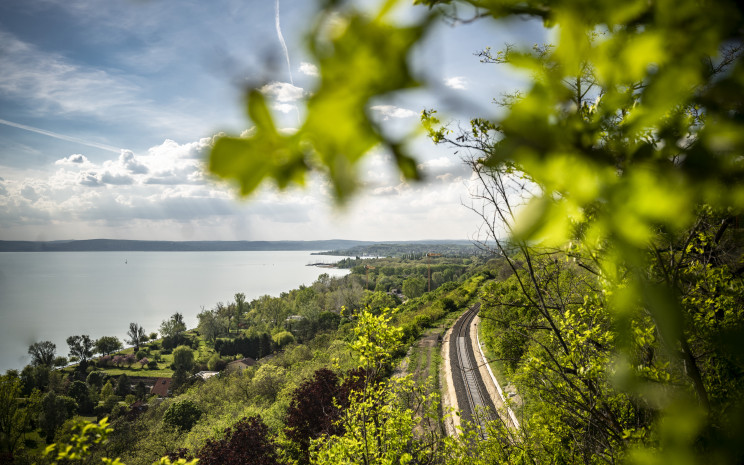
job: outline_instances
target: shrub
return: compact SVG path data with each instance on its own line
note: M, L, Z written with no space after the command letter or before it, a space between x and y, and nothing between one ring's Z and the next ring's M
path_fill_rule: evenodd
M148 370L149 369L154 370L158 369L158 363L154 360L152 360L147 363Z
M307 380L294 390L285 416L285 433L289 439L296 443L305 462L309 462L308 452L311 440L326 435L333 435L342 433L339 423L341 402L338 398L340 385L338 376L332 371L326 368L321 368L315 372L312 378Z
M140 349L140 350L135 353L136 360L141 360L147 356L148 354L146 350Z
M226 429L222 438L208 440L204 447L198 452L199 465L241 465L249 463L255 465L276 465L280 464L276 451L276 446L271 438L268 428L258 416L250 417L245 417L232 426Z
M423 314L419 315L417 315L413 320L415 325L421 327L421 328L425 328L429 326L431 322L430 316Z
M278 348L282 348L287 345L295 342L295 339L291 332L287 331L282 331L284 332L280 332L273 336L273 341Z
M93 371L88 375L86 380L87 384L98 389L101 388L107 376L106 374L100 371Z
M187 372L193 368L194 362L194 352L190 347L186 346L179 346L174 350L173 355L173 366L174 370Z
M189 431L202 415L202 411L192 400L183 400L170 405L165 412L163 417L163 421L166 425L186 431Z
M446 297L442 299L441 300L442 307L445 312L453 312L457 310L457 306L452 298Z
M123 362L124 363L129 367L137 361L137 359L134 354L129 353L131 354L128 354L124 357Z
M404 324L400 327L403 331L402 340L407 342L417 340L421 333L421 327L414 322L409 322Z
M210 371L219 371L223 370L226 366L227 362L219 357L220 355L214 354L208 362L207 366Z

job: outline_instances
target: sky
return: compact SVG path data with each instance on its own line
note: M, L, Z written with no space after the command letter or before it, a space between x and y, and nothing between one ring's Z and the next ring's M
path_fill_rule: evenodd
M272 103L272 110L285 130L298 126L298 109L317 83L317 69L304 49L303 38L314 15L313 0L180 0L176 3L159 0L3 0L0 4L0 240L60 240L96 238L162 240L286 240L343 239L374 240L471 239L477 234L478 218L461 204L470 204L471 174L451 148L437 147L422 138L414 143L414 152L426 181L406 184L391 168L388 155L375 150L360 167L366 188L344 209L335 208L326 180L314 176L306 188L280 192L268 185L248 199L239 199L234 186L214 179L206 170L205 158L217 134L240 134L252 128L242 108L246 89L257 85ZM532 44L545 35L539 23L516 20L506 23L483 20L465 24L442 21L411 59L417 73L437 88L436 93L415 91L372 104L370 109L390 131L415 128L423 108L436 108L454 126L476 116L489 116L499 111L491 99L525 85L525 77L502 66L481 64L474 53L488 46L498 49L507 43ZM467 115L450 102L469 101ZM423 10L401 10L401 18Z

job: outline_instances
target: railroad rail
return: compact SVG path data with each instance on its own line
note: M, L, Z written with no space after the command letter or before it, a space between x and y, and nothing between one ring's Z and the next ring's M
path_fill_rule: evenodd
M495 407L486 389L480 374L480 370L473 353L473 343L469 335L471 324L480 309L480 303L477 303L461 316L454 325L450 345L450 358L452 362L452 372L462 417L470 422L473 426L477 427L477 433L482 440L487 438L486 423L497 418Z

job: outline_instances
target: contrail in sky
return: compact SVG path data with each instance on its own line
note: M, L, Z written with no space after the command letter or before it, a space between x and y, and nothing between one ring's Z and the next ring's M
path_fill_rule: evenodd
M290 59L287 47L281 31L280 23L279 4L279 0L276 0L275 5L275 24L278 37L283 49L286 58L288 69L290 81L291 84L294 85L291 68Z
M0 124L44 135L50 137L91 147L97 148L119 154L122 149L107 145L83 140L78 138L57 133L34 127L12 122L0 118Z
M285 55L288 68L289 77L291 86L294 86L294 84L289 54L286 44L281 31L280 23L280 19L279 0L276 0L275 5L275 24L278 37L283 49ZM297 120L298 126L300 123L300 116L299 109L296 104L294 104Z

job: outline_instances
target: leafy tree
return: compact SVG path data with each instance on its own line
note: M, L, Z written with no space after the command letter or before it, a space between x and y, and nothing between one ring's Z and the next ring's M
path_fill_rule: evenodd
M68 364L68 360L66 357L62 356L56 356L53 362L53 366L57 368L63 367L67 365Z
M131 393L131 383L128 376L126 374L122 374L118 377L115 389L115 393L117 396L124 397Z
M198 330L205 340L213 344L218 337L226 333L227 329L227 320L215 310L204 310L197 315L199 321L198 326Z
M227 335L230 335L231 325L236 313L234 304L230 303L226 305L221 302L217 302L215 310L216 314L223 320L226 326L225 330Z
M141 344L147 342L147 336L143 327L136 323L129 323L129 329L126 335L130 338L126 342L131 345L135 347L135 352L139 350Z
M173 403L167 408L163 416L163 422L173 428L178 428L184 431L189 431L199 419L203 413L197 404L190 400L181 400Z
M273 402L286 381L286 370L279 366L268 364L261 364L252 380L252 386L256 395Z
M25 431L28 425L28 411L21 406L19 399L21 396L21 381L19 377L11 374L0 375L0 458L6 458L12 461L13 455L19 445Z
M37 365L46 365L52 368L56 352L56 345L50 341L39 341L41 342L36 342L29 346L28 353L32 358L32 364Z
M68 390L68 395L75 400L78 408L78 413L83 414L91 414L93 411L93 403L90 396L88 386L85 382L78 380L73 381Z
M371 311L376 312L384 308L396 308L401 302L396 296L388 294L387 292L378 291L372 292L366 290L361 302L362 306L368 307Z
M88 335L76 336L69 336L66 341L69 347L69 353L71 357L76 357L81 364L85 364L93 355L93 342Z
M193 368L194 364L194 354L193 350L189 347L185 346L178 346L173 352L173 367L175 371L188 372Z
M64 422L74 414L78 407L74 399L64 396L58 396L55 392L51 391L42 397L41 406L41 412L39 416L39 426L49 445L53 442L55 432Z
M88 374L86 381L88 385L97 389L101 389L105 380L108 376L102 371L93 371Z
M136 398L141 400L144 399L147 394L147 390L146 387L142 381L140 380L135 386L134 394Z
M272 327L277 326L281 322L289 315L289 311L288 307L283 299L278 297L272 297L268 295L265 295L254 301L253 300L252 306L263 321L267 323Z
M207 366L210 371L221 371L226 367L227 363L226 361L222 359L219 355L215 353L209 360Z
M287 345L295 342L295 339L291 332L287 331L282 331L282 332L275 334L272 338L275 345L280 349Z
M425 292L426 288L426 281L422 278L417 276L413 276L404 280L402 290L405 295L410 298L415 298L421 296Z
M115 395L114 392L114 388L112 384L111 385L111 380L108 380L101 389L100 394L101 399L103 400L107 399L107 398Z
M240 320L243 316L245 312L245 293L236 293L234 296L235 302L234 309L235 313L234 318L235 318L236 326L240 325Z
M181 313L177 312L171 316L168 320L164 320L161 324L160 329L160 334L164 337L170 338L174 338L178 336L183 333L187 329L183 317Z
M49 384L51 373L50 367L43 365L27 365L21 372L20 377L24 396L25 395L30 395L35 388L43 392L46 390Z
M103 336L95 341L95 349L97 353L104 355L108 355L114 352L121 350L123 347L122 343L117 337L113 336Z

